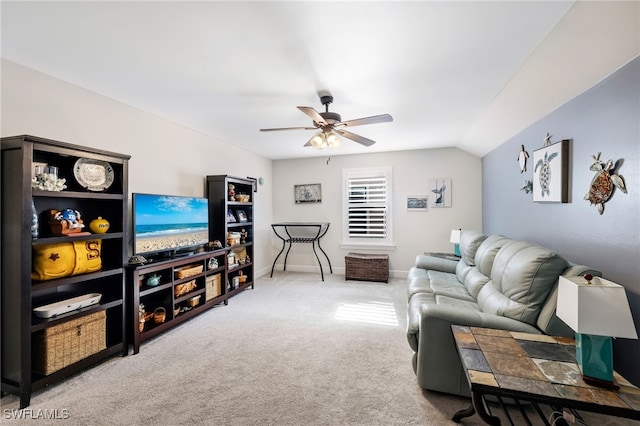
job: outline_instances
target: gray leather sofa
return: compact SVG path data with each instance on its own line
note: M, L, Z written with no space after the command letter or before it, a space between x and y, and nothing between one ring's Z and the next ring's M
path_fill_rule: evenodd
M532 333L543 333L552 335L573 336L574 332L555 316L558 276L576 276L588 273L601 277L601 272L585 266L571 264L553 251L528 242L516 241L500 235L487 236L478 232L462 230L460 243L461 259L457 261L424 255L417 255L415 266L408 273L408 324L407 337L413 352L413 368L420 386L426 389L465 396L469 396L469 388L455 346L450 325L476 326Z

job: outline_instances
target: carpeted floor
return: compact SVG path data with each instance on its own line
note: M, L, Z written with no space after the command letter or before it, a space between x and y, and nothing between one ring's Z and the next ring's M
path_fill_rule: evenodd
M330 274L323 283L317 274L279 272L272 278L258 278L255 289L246 291L231 299L228 306L221 305L143 344L139 354L115 358L34 394L28 411L21 413L27 420L15 420L19 415L17 397L2 397L2 423L33 423L37 417L37 424L94 425L392 425L431 425L454 424L450 419L454 412L469 405L468 399L420 390L411 367L411 351L406 340L406 288L404 280L392 280L389 284L368 282L344 281L344 276ZM464 420L465 425L480 425L482 421L476 416ZM65 419L43 420L52 413ZM599 424L622 424L608 421Z

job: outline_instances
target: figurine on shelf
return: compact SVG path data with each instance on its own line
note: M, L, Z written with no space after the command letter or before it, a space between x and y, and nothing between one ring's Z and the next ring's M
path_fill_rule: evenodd
M242 228L241 233L240 231L241 241L239 241L243 244L245 244L247 242L248 232L245 230L247 229Z
M228 187L228 193L229 201L235 201L235 185L231 184L229 184Z
M143 304L140 304L139 307L139 332L143 332L144 331L145 321L145 317L146 313L145 312L145 308Z
M215 240L207 243L206 247L208 251L214 251L212 250L222 249L223 247L220 241L221 240Z
M50 210L50 215L49 224L53 235L63 235L76 234L81 232L85 225L83 223L80 212L78 210L70 209L64 209L62 210Z
M58 179L58 168L54 166L35 166L35 170L31 185L33 189L48 191L54 191L58 192L67 188L66 179L62 178Z

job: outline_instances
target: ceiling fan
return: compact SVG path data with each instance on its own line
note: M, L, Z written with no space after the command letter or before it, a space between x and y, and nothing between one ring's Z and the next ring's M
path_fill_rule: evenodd
M346 130L344 128L355 126L393 121L393 118L388 114L384 114L344 121L342 121L340 114L333 112L329 112L329 106L333 101L333 96L329 95L321 95L320 99L325 108L325 112L317 112L314 108L310 107L298 106L297 108L313 119L313 127L297 127L275 128L259 129L263 132L271 131L294 130L314 130L321 129L303 146L312 146L319 149L324 149L328 147L338 147L341 143L338 135L352 140L365 146L369 146L374 145L375 141Z

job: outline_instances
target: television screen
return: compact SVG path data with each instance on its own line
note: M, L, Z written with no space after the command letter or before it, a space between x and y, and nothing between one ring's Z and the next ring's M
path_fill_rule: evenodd
M134 228L133 249L135 255L161 253L170 254L202 246L208 242L208 202L207 198L180 196L132 193L133 224Z

